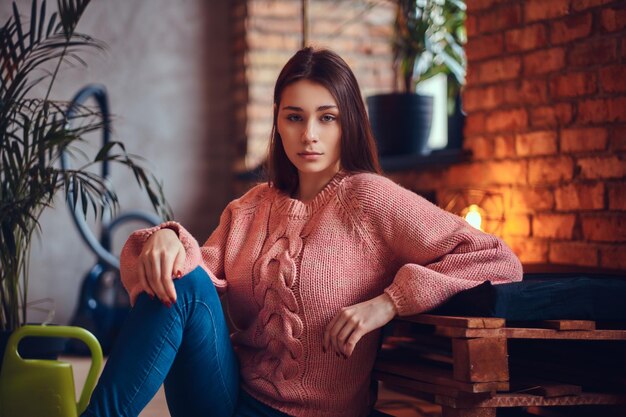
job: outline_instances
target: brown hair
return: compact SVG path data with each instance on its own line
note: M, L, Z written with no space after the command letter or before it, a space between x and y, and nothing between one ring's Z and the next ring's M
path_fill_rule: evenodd
M342 133L340 147L341 168L354 172L370 172L381 173L376 147L368 118L357 80L349 67L343 59L330 50L305 47L297 52L285 65L281 71L276 82L274 92L274 107L273 124L270 141L269 157L266 166L269 182L282 191L290 193L298 187L298 173L296 168L289 160L285 152L277 127L278 111L283 90L289 85L300 80L309 80L325 87L337 102Z

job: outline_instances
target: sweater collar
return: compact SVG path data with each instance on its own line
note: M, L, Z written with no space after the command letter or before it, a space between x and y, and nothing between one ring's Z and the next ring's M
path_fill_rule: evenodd
M349 174L345 169L340 169L334 176L313 199L305 203L297 199L292 198L284 192L274 188L276 195L274 208L277 212L289 215L294 218L307 218L311 216L327 203L336 193L337 188L340 184Z

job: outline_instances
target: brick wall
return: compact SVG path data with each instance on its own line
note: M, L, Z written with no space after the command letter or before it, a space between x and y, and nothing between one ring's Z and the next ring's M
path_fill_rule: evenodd
M234 53L236 58L235 73L235 109L237 124L234 138L240 159L235 169L242 170L253 168L264 160L271 128L273 89L275 81L282 66L302 46L302 12L300 0L236 0L233 6ZM350 1L317 0L309 2L309 45L331 48L342 56L354 71L365 95L375 91L390 91L393 86L393 77L389 39L395 10L392 2L383 2L370 9L366 1Z
M435 192L440 203L452 192L475 187L501 193L504 199L506 221L502 235L524 262L566 263L626 269L626 4L622 1L598 0L473 0L468 2L468 81L463 97L467 118L464 147L474 152L470 162L443 168L392 174L395 179L418 192Z

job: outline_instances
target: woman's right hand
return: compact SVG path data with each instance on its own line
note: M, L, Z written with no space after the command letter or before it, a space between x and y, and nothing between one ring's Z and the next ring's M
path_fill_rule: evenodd
M175 231L166 228L157 231L151 235L145 243L138 259L138 272L141 285L150 296L156 297L169 307L176 302L176 292L172 279L181 277L186 254L184 248Z

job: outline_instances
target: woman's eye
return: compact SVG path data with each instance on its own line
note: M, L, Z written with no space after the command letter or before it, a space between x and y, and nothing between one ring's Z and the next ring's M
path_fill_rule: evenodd
M327 114L328 115L323 115L321 119L324 122L331 122L337 119L335 115Z
M301 116L300 116L296 114L291 114L287 116L287 120L294 122L300 121L302 120Z

